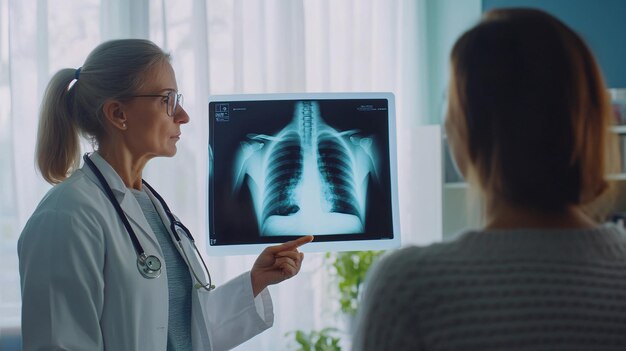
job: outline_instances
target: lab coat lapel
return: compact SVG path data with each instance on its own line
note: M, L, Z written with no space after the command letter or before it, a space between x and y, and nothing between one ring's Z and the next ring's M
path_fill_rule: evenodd
M145 236L151 241L153 245L157 247L160 255L162 256L162 252L158 243L156 236L153 231L146 219L144 214L139 205L133 194L126 188L126 192L123 197L122 201L120 201L120 205L131 223L140 228L143 233L137 233L141 242L141 238Z
M157 239L146 219L144 214L134 196L131 192L125 185L119 176L111 166L96 152L90 154L90 158L100 171L111 188L120 206L129 220L134 229L138 228L142 231L136 233L140 242L144 245L142 241L144 237L149 239L152 245L156 249L160 256L162 256L162 252ZM95 174L84 164L83 169L90 178L104 191L103 187L98 180ZM149 251L144 246L144 250Z
M193 245L183 230L177 227L178 228L177 233L181 239L181 243L184 247L185 252L182 252L180 247L176 241L170 228L170 221L163 207L159 201L149 189L145 187L146 190L156 208L158 213L166 227L175 246L179 253L183 257L187 257L190 270L190 275L195 284L195 279L191 271L192 270L196 272L201 279L206 280L207 277L203 266L195 253Z
M156 210L168 231L170 237L174 243L177 250L179 251L180 255L184 257L185 252L181 252L181 249L171 231L170 220L167 215L164 208L160 202L148 188L144 187L152 202L155 206ZM188 259L190 260L190 264L196 269L197 263L195 257L190 250L191 249L189 241L186 235L182 230L177 230L178 234L181 239L181 244L184 245L186 250Z

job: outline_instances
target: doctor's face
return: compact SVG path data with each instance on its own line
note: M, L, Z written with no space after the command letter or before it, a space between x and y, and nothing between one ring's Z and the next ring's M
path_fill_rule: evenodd
M144 82L139 90L135 93L133 98L125 104L125 108L127 128L125 135L125 142L131 153L138 158L144 157L173 156L177 150L176 144L181 135L181 125L189 121L189 116L180 104L183 101L178 101L178 106L174 105L177 100L178 89L174 72L169 62L162 62L146 72Z

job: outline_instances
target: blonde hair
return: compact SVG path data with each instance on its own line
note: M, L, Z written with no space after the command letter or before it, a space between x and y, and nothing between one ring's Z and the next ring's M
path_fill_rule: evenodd
M609 126L612 112L610 102L600 70L590 50L580 37L559 20L544 12L532 9L502 9L488 12L480 23L462 35L453 48L451 56L452 74L450 96L451 124L468 162L467 176L488 194L498 196L515 205L549 211L559 211L570 205L583 205L589 203L606 191L608 184L605 178L608 165Z
M84 64L80 70L66 68L58 71L51 79L46 89L41 106L40 112L36 151L36 161L43 178L51 184L59 183L68 177L80 164L80 135L97 142L107 134L104 122L103 107L105 101L112 99L124 99L135 93L144 81L146 72L157 63L169 60L169 56L153 43L147 40L137 39L123 39L105 42L96 47L88 56Z

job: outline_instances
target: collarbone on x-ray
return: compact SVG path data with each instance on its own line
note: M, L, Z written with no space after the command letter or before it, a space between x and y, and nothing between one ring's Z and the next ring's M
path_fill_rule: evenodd
M248 134L246 140L241 141L233 172L233 192L240 191L245 185L249 188L261 236L315 234L340 234L363 233L365 227L368 183L371 178L377 181L380 164L375 139L356 130L337 130L326 123L320 112L319 104L315 101L296 101L292 121L274 135Z

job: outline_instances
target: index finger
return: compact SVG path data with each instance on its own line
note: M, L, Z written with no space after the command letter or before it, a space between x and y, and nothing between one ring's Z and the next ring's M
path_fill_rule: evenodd
M289 244L289 246L293 246L295 248L299 247L312 241L313 241L314 237L315 236L309 235L290 241L283 244Z
M267 248L270 252L275 253L285 250L294 249L307 243L311 242L314 238L312 235L307 235L291 241L286 242L276 246L272 246Z

